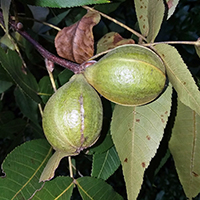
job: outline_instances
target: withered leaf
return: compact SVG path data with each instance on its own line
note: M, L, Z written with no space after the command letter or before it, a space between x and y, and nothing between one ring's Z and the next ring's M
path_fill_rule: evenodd
M69 60L73 61L77 63L82 63L92 57L94 53L94 39L92 30L95 25L100 21L100 15L96 12L88 11L86 15L83 16L81 20L72 25L68 27L63 28L61 31L59 31L55 39L55 45L58 55Z
M109 33L108 33L101 38L98 42L97 47L97 54L102 52L116 47L124 44L135 44L135 41L132 39L124 39L121 35L116 32L111 32Z

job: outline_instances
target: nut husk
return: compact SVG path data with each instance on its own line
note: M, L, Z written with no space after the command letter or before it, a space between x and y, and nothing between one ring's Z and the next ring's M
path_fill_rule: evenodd
M82 74L76 74L64 85L56 91L49 100L46 105L44 110L42 123L45 135L47 139L56 151L64 152L68 155L76 155L82 150L90 146L95 143L99 136L101 130L102 124L102 115L103 117L101 100L96 92L87 82Z
M111 51L97 62L90 66L85 69L84 74L88 82L103 96L113 102L119 104L126 106L134 106L143 105L155 99L163 90L165 86L166 78L165 71L165 67L158 55L148 48L144 47L140 45L132 44L128 44L117 47Z

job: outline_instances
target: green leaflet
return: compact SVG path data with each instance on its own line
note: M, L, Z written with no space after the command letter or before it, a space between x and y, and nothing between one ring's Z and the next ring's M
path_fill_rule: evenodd
M49 7L60 8L71 7L87 5L92 4L108 3L111 1L107 0L72 0L74 1L70 0L44 0L46 1L42 0L35 0L34 2L31 0L20 0L21 2L32 5L44 7Z
M146 37L148 42L153 42L155 39L159 31L163 20L165 8L164 4L162 0L134 0L136 11L136 13L140 29L141 33Z
M74 186L73 179L69 177L57 177L53 180L48 182L46 182L41 190L37 191L31 200L47 200L45 199L52 200L59 199L70 200L71 198Z
M101 179L99 179L91 177L85 177L82 177L75 180L75 184L76 184L83 200L112 200L110 199L117 200L123 200L123 198L116 192L115 192L111 186Z
M2 168L6 175L5 177L0 179L0 183L1 199L9 200L14 199L29 199L33 194L37 190L41 188L43 183L39 183L39 177L48 159L51 154L51 148L47 141L43 139L38 140L33 140L25 143L16 148L7 156L2 165Z
M144 171L148 166L151 160L154 156L156 152L161 140L163 136L164 130L170 113L171 103L171 98L172 88L170 84L167 89L158 99L151 103L147 105L138 107L127 107L116 105L113 114L111 125L111 131L112 137L121 162L127 190L128 198L129 200L136 199L140 190L143 180Z
M14 81L26 94L27 95L36 102L39 103L41 101L38 95L37 94L38 86L35 77L27 70L22 68L22 62L18 54L14 51L8 50L7 53L1 48L0 49L0 61L2 65L2 66Z
M155 48L157 52L163 60L165 64L168 77L172 85L175 89L178 94L178 99L179 97L180 101L194 110L200 115L200 93L196 84L190 72L187 68L186 64L185 64L177 50L172 46L165 44L159 44L155 46Z
M172 131L172 136L169 143L169 147L174 159L178 175L186 195L190 200L193 197L197 196L200 190L200 152L200 116L194 111L179 101L178 102L178 106L177 115L175 121L174 127Z
M120 165L120 161L116 151L114 147L111 148L105 152L98 154L94 154L93 159L92 176L95 177L100 178L106 180L117 170Z

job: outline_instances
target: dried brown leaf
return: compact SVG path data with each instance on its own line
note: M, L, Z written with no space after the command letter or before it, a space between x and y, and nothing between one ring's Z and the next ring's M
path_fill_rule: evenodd
M96 12L88 11L86 15L84 15L82 19L74 24L68 27L63 28L61 31L59 31L55 39L55 45L58 55L69 60L73 61L77 63L82 63L92 57L94 53L94 39L92 30L95 25L100 21L100 15Z
M132 39L125 39L119 34L115 32L111 32L109 33L108 33L102 37L99 41L97 45L97 54L104 51L111 49L124 44L135 44L135 41Z

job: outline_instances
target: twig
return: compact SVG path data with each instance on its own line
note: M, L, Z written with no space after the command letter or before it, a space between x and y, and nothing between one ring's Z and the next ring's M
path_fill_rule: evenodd
M73 178L73 174L72 163L71 156L68 156L69 168L70 173L70 177Z
M74 63L65 59L58 57L51 53L42 46L30 36L27 32L22 29L18 28L16 23L14 21L10 20L9 22L11 27L26 39L30 42L41 55L45 58L55 63L59 64L59 65L72 71L75 73L79 73L83 70L80 67L80 65L76 63ZM2 13L0 11L0 23L3 24L4 24L3 17Z
M199 45L199 42L197 41L161 41L163 42L159 42L144 44L141 45L144 46L153 46L157 44L179 44L194 45Z
M105 18L109 19L109 20L114 22L114 23L119 25L132 33L138 37L144 39L142 40L147 41L145 37L139 33L129 27L115 19L105 14L90 7L86 6L82 6L84 9L99 13L99 14Z

